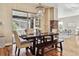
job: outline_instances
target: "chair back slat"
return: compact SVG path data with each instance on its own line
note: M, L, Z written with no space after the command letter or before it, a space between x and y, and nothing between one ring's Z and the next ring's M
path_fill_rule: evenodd
M19 47L20 47L20 40L18 35L16 31L13 31L16 43L16 46Z

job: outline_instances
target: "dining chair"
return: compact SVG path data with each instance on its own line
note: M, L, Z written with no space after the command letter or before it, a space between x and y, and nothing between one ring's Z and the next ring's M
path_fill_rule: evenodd
M57 38L54 39L53 37L54 40L53 41L52 43L50 36L48 39L48 36L45 37L41 40L43 40L41 44L40 42L37 46L37 55L43 55L42 56L47 53L51 51L52 48L55 50L57 50L57 48L60 48L62 54L63 49L62 44L63 41L59 41L57 36ZM43 50L46 48L48 48L50 50L47 51ZM41 54L40 54L40 50L41 50ZM52 47L52 46L53 46L54 47ZM49 47L50 47L51 48L49 48Z
M33 29L25 29L26 36L33 36L34 34ZM32 43L33 39L30 39L29 42ZM31 46L32 46L32 45L31 44Z
M17 49L18 47L18 57L20 54L20 49L22 48L26 48L26 52L27 52L30 46L30 44L27 40L27 42L21 42L18 34L16 31L13 31L16 43L15 55L16 55Z
M33 35L34 34L33 29L25 29L26 34L29 35Z
M63 52L63 46L64 38L62 34L57 35L59 36L55 36L55 39L58 39L57 46L59 49L60 47L60 52Z

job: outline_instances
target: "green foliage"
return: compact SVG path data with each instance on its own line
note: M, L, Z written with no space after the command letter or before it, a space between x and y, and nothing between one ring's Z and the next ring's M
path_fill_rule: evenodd
M16 23L14 22L12 22L12 29L15 31L18 27Z

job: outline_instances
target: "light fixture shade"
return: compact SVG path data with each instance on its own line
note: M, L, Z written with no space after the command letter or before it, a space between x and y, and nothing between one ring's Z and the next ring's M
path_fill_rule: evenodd
M44 8L39 2L39 6L36 7L37 12L37 16L43 16L44 12Z

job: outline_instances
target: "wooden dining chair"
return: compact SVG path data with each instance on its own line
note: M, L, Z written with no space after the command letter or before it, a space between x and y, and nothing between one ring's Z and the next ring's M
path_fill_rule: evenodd
M62 44L63 41L58 41L58 37L57 39L52 38L54 39L52 43L50 36L49 38L47 37L45 37L41 40L43 40L42 43L40 43L36 45L37 49L37 55L43 55L42 56L52 50L51 49L51 48L55 49L60 48L61 52L63 51ZM53 47L51 47L48 51L44 52L45 47L46 48L49 48L51 46L53 45ZM41 54L40 54L40 50L41 50ZM59 43L59 47L58 45Z
M26 52L27 52L29 47L30 47L30 43L28 42L20 42L20 40L19 36L16 31L12 32L14 33L14 35L16 43L15 55L16 55L17 49L18 47L18 57L20 54L20 49L22 48L26 48Z
M39 55L43 56L47 51L45 53L45 48L49 48L47 47L54 45L57 41L55 39L52 43L52 41L48 41L47 38L44 38L41 44L40 42L37 46L37 55ZM41 53L40 55L40 51L41 49ZM52 47L51 46L51 48L52 48ZM51 49L49 49L49 50L50 50Z

